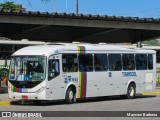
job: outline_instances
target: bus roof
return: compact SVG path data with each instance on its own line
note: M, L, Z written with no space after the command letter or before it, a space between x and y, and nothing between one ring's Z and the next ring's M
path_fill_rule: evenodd
M54 45L45 45L35 46L31 46L25 47L17 51L13 54L13 56L16 55L16 56L23 55L42 55L49 56L53 54L62 53L78 53L78 47L81 48L85 48L86 53L92 53L96 52L97 53L101 51L101 52L120 53L118 52L127 53L157 53L153 50L136 49L131 49L115 46L111 45L107 45L91 44L58 44Z

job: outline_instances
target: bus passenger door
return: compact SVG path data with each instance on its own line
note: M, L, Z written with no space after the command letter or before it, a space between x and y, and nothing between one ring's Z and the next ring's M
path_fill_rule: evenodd
M47 90L48 94L47 92L47 97L50 97L48 98L52 100L55 99L62 99L63 97L62 90L61 85L62 87L60 72L60 58L59 60L60 56L58 55L54 55L56 56L52 56L49 58L48 65L48 79Z
M153 89L153 73L146 73L146 77L145 86L145 91L149 91Z
M148 73L147 71L145 78L146 76L145 81L145 91L147 91L154 90L156 86L156 56L151 54L148 54Z

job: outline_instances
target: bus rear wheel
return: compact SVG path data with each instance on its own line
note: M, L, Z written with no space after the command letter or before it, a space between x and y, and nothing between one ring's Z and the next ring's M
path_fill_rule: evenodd
M127 90L127 95L128 99L134 99L135 97L136 92L135 87L135 85L131 83L128 87Z
M69 87L67 90L65 98L65 102L68 104L73 104L75 101L75 93L73 89L71 88L73 87Z

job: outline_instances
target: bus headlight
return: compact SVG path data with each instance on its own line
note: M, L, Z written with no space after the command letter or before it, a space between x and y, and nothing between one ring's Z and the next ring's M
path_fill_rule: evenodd
M37 94L43 91L46 87L43 87L39 89L36 91Z

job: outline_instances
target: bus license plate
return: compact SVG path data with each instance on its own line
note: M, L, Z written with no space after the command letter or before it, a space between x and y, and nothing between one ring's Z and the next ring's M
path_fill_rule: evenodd
M24 95L22 95L22 99L28 99L28 96Z

